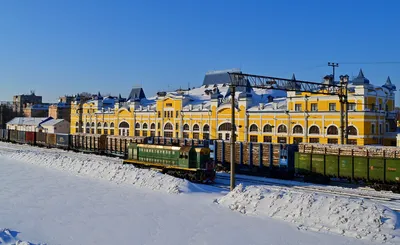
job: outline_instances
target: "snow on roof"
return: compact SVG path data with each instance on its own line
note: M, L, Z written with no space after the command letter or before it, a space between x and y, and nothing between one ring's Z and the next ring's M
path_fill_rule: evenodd
M52 119L47 121L46 121L42 123L41 122L41 126L53 126L65 120L63 119Z
M38 126L42 123L53 118L49 117L38 118L28 117L16 117L7 123L7 124L14 125L25 125L34 126Z

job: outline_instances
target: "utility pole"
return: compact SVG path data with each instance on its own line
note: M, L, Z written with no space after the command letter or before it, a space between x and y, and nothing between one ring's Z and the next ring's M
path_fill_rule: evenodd
M329 62L328 61L328 66L332 66L333 72L332 76L333 74L333 83L335 80L335 68L339 66L339 63Z
M230 137L231 144L230 151L231 149L230 160L230 190L232 191L235 187L235 143L236 139L235 128L235 85L232 83L230 87L231 91L231 139Z

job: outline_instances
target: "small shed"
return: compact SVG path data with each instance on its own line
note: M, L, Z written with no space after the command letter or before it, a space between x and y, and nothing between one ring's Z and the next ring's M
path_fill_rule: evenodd
M41 123L39 127L38 127L42 132L51 133L60 133L69 134L70 130L70 123L67 121L63 119L52 119L45 122Z

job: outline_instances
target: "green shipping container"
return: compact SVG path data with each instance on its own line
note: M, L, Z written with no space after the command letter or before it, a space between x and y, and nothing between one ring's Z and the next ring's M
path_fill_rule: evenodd
M369 161L369 179L371 180L380 181L384 181L384 159L382 158L370 158Z
M386 181L390 183L400 183L400 159L386 159Z
M352 178L353 168L353 157L349 156L339 156L339 177L344 178Z
M325 157L326 171L326 175L330 177L338 177L338 156L330 155L326 155Z
M325 175L325 155L318 154L314 154L313 156L312 154L312 172L318 174Z
M299 174L305 174L310 172L311 168L311 154L310 154L295 152L297 161L296 162L296 172Z
M357 179L363 179L367 180L368 178L368 158L364 157L354 157L353 162L354 160L354 178Z

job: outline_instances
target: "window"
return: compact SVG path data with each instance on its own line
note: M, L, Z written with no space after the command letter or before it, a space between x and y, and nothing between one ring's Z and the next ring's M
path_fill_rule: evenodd
M155 136L155 131L151 131L150 134L150 136Z
M148 127L147 123L144 123L142 127L144 130L147 130Z
M172 107L172 103L166 103L166 107Z
M267 143L271 143L272 141L272 136L264 136L263 139L263 141Z
M195 124L193 127L193 131L199 131L199 125Z
M327 135L338 135L338 128L336 126L332 125L328 127L327 131Z
M379 110L382 110L382 104L379 104Z
M250 127L250 132L258 132L258 126L254 124L253 123Z
M222 133L218 133L218 139L221 140L223 139L223 137Z
M179 111L176 111L176 117L177 119L179 115Z
M348 135L357 135L357 129L353 126L349 126L348 129Z
M379 133L382 134L382 124L379 124Z
M293 139L293 143L296 144L298 144L302 142L303 140L303 138L299 137L294 137Z
M302 111L302 105L300 104L295 104L295 111L297 112Z
M263 132L268 133L272 133L272 126L269 124L268 124L264 126L263 131Z
M258 142L258 136L256 135L251 135L250 138L250 142Z
M314 125L312 126L311 126L309 130L309 134L319 134L320 132L318 126Z
M187 130L186 131L190 130L189 127L189 125L188 124L184 124L183 129L183 130Z
M164 137L172 138L173 136L173 132L169 132L167 131L165 132L164 133Z
M199 133L193 133L193 139L199 139Z
M375 134L375 124L371 124L371 134Z
M203 139L208 140L209 138L209 133L203 133Z
M142 131L143 136L142 134L142 136L147 137L147 131Z
M184 132L183 134L183 138L189 138L189 133L188 132Z
M328 139L328 144L338 144L338 139Z
M158 112L158 116L160 119L161 115L161 112L159 110Z
M135 132L134 130L135 134L134 132L135 136L140 136L140 130L135 130Z
M387 104L385 107L385 111L389 111L389 108Z
M386 129L386 132L389 132L389 124L386 124L386 128L385 126Z
M319 143L319 138L309 138L309 142L312 143Z
M375 111L375 104L371 104L371 111Z
M179 128L179 123L176 123L176 130L180 129Z
M207 124L203 126L203 132L209 132L209 124L208 126Z
M278 133L287 133L287 127L284 125L280 125L278 128Z
M218 128L219 131L231 131L231 123L225 123L221 124ZM236 132L236 127L235 130Z
M278 143L287 143L287 138L285 137L278 137Z
M302 126L298 125L296 125L293 129L293 133L296 134L302 134L303 133L303 129Z
M357 145L357 139L348 139L347 142L347 144L356 145Z
M140 123L136 123L135 125L135 129L140 129Z
M164 117L167 117L167 113L168 112L164 111Z
M114 135L114 123L111 123L110 126L110 135Z
M173 128L172 124L168 123L166 125L165 123L164 130L173 130Z
M316 103L311 103L311 111L315 111L313 112L318 111L318 104Z
M336 103L329 103L329 111L336 111Z
M356 104L354 103L349 103L348 106L348 110L351 111L355 111L356 107Z
M150 127L151 130L155 130L155 123L152 123Z

